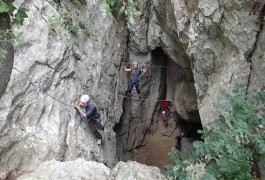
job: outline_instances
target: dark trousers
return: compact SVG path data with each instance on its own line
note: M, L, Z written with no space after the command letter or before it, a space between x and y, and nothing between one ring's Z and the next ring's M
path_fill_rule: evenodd
M102 135L100 134L98 130L103 130L104 128L105 127L101 125L100 122L92 118L88 123L89 128L90 130L97 139L102 139Z
M131 92L133 88L134 85L136 88L137 93L140 94L140 89L139 80L135 81L131 80L130 81L128 88L128 93L132 93Z

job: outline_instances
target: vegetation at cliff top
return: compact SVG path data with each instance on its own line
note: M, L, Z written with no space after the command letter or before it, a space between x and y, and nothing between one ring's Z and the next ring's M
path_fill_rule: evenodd
M143 13L137 9L136 1L134 0L103 0L102 4L101 5L102 8L105 9L106 13L109 14L113 11L118 11L123 14L127 17L128 17L128 21L132 24L134 24L138 15L139 16Z
M214 123L215 128L209 129L205 127L204 131L198 132L203 134L204 142L200 141L195 141L192 145L196 148L187 161L181 162L179 152L174 148L169 154L174 163L166 165L163 172L167 177L172 177L175 179L203 179L207 180L218 179L255 179L259 178L259 171L258 164L265 164L265 115L261 108L264 108L265 100L265 92L258 92L255 97L248 99L246 95L246 87L240 85L236 85L233 91L233 95L226 95L219 98L220 104L224 111L223 115L220 115L219 119L215 120Z
M9 0L0 0L0 13L2 14L6 13L7 14L11 17L11 21L9 25L10 26L14 26L18 27L22 25L25 18L27 18L27 9L23 8L17 8L11 3L7 1ZM0 29L0 42L3 43L9 43L14 45L14 44L18 43L18 44L22 43L21 37L22 35L22 33L15 34L12 30L13 29L5 29L7 30ZM7 53L9 53L7 51L1 48L0 49L0 59L5 58Z

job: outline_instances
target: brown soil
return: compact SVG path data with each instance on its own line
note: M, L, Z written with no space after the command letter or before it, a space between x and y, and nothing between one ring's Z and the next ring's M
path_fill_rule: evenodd
M179 131L176 128L176 124L173 117L168 117L169 126L166 129L161 119L156 123L156 127L153 133L147 133L145 136L143 146L139 147L139 148L134 150L133 153L132 160L148 165L155 166L162 168L171 161L168 155L168 154L171 150L176 144L176 139L175 139Z

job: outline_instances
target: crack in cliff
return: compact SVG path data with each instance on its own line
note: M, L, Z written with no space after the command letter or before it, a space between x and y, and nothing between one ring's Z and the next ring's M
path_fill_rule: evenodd
M249 75L247 80L246 95L248 95L248 91L251 81L252 69L253 71L252 66L252 57L257 47L257 44L260 38L259 38L261 33L263 29L263 24L260 24L260 30L257 32L256 37L252 50L245 55L246 57L246 59L250 69ZM265 18L265 6L264 4L260 13L260 16L264 16Z
M63 139L61 145L61 149L62 147L61 152L62 150L61 155L61 161L65 161L67 160L66 157L67 149L68 145L67 145L68 129L69 123L72 117L71 116L71 112L70 114L69 108L67 108L68 116L69 117L67 121L66 120L66 124L64 128L63 129L64 135L61 135L64 137L62 137Z
M246 91L246 95L248 95L248 90L250 85L251 79L251 75L253 70L252 65L252 57L254 53L255 49L256 51L257 44L260 38L259 39L261 32L260 30L258 33L257 31L256 39L253 46L252 50L248 53L246 55L246 59L250 70L249 73L247 81ZM262 27L260 27L262 30L263 25L259 25Z

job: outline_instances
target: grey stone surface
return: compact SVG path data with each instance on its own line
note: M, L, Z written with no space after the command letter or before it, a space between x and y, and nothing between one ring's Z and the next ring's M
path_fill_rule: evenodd
M17 178L19 180L27 180L40 179L44 180L53 179L78 179L97 180L101 180L105 179L112 180L125 180L123 179L132 180L161 180L166 178L161 174L159 168L150 166L143 165L133 161L125 162L120 162L111 170L103 164L92 161L86 161L82 159L77 159L73 161L61 162L55 160L51 160L40 165L37 169L32 172L28 173Z
M115 85L119 70L119 63L124 56L126 31L116 23L112 16L106 16L105 12L100 10L98 1L88 1L84 4L61 1L60 6L54 3L50 4L46 1L40 0L33 1L16 1L15 5L29 8L28 17L20 29L23 33L24 44L15 47L15 53L13 69L9 83L0 103L0 158L0 172L5 173L15 171L19 168L33 169L41 163L54 159L61 161L73 160L79 158L101 162L105 162L110 167L115 165L115 154L116 138L112 127L119 119L122 112L121 99L112 100L112 96L104 96L104 90L115 91ZM80 121L73 106L79 104L79 99L82 94L90 94L98 106L102 122L106 128L103 138L103 145L98 147L94 138L88 128L86 123ZM67 9L71 14L71 23L77 23L82 22L91 34L87 39L81 30L74 34L69 33L66 26L59 23L67 20ZM80 61L74 58L74 53L78 53L81 57ZM52 25L55 16L60 20ZM115 108L111 107L116 104Z
M138 162L132 161L128 161L130 162L119 162L112 170L110 174L107 179L110 180L122 180L126 179L131 180L139 180L137 179L146 180L160 180L165 179L165 176L160 173L160 169L156 167L149 166L137 163Z
M211 122L218 117L221 111L218 107L217 97L222 94L231 92L235 83L240 83L251 89L256 89L265 84L260 82L259 83L264 84L252 87L252 80L249 81L249 76L252 73L248 62L253 60L252 52L259 52L256 43L257 39L261 41L260 34L265 31L260 32L260 24L255 23L255 18L259 15L261 8L257 10L256 15L249 15L250 9L254 6L254 1L217 1L209 1L199 0L197 1L186 1L186 4L182 1L172 1L174 8L174 13L176 18L177 32L179 36L179 40L183 43L185 51L188 55L191 61L192 69L194 77L200 116L204 126L211 126ZM256 74L251 77L256 80Z
M257 10L256 15L249 15L250 10L254 4L252 0L240 1L221 0L217 1L195 0L152 0L138 1L139 7L145 14L137 18L136 24L126 24L123 19L115 19L99 9L99 1L60 1L60 5L42 0L27 1L17 0L15 5L27 7L29 17L22 28L25 44L16 46L13 69L10 79L5 79L9 83L1 99L0 108L0 170L2 174L7 174L20 168L25 171L35 169L39 164L52 159L59 161L69 161L79 158L104 162L112 168L119 159L129 160L128 150L132 150L141 146L146 132L151 130L155 118L160 117L160 113L158 98L173 101L173 112L186 121L197 122L201 119L203 126L212 126L212 121L217 118L221 111L218 105L217 97L222 94L231 92L235 83L240 83L246 85L250 97L258 91L264 90L264 30L255 21L262 8ZM83 94L88 94L92 96L100 111L102 122L106 128L102 147L98 147L85 122L80 123L74 109L57 101L73 105L78 103L79 97ZM129 78L123 69L125 65L120 61L129 62L138 61L140 65L147 63L148 71L140 78L141 97L148 100L123 99L122 95L126 89ZM64 14L63 22L77 23L82 22L90 30L90 37L86 38L81 30L73 35L67 31L67 27L58 22L51 23L55 16L60 18ZM82 60L74 60L78 53ZM133 96L138 97L134 88ZM158 66L172 67L166 69Z
M35 171L17 178L19 180L33 180L40 179L44 180L55 179L62 179L66 180L79 179L87 179L100 180L107 179L106 177L110 174L110 169L103 164L92 161L86 161L82 159L76 159L75 161L59 162L55 160L52 160L44 163L39 166Z

